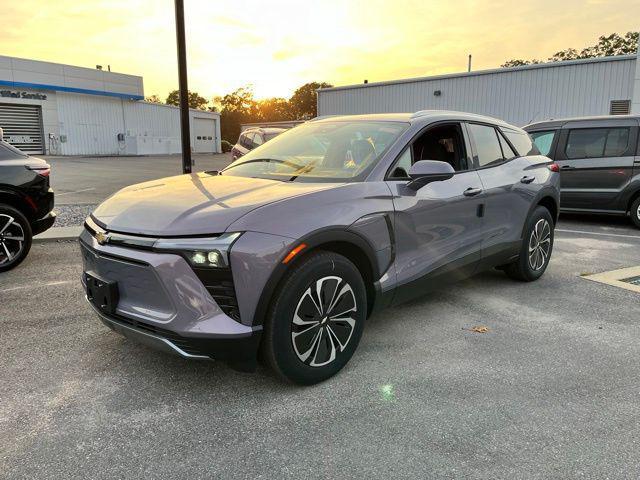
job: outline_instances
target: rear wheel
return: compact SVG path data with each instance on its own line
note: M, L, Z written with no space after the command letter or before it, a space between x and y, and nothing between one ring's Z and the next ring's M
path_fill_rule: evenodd
M631 206L630 212L630 216L633 223L637 228L640 228L640 195L639 197L635 199Z
M529 217L523 238L520 254L516 261L506 266L505 271L511 278L522 281L534 281L541 277L547 268L553 248L554 232L554 226L553 219L549 211L544 207L538 206Z
M287 380L301 384L313 384L327 379L343 368L355 351L362 334L367 307L365 285L357 269L346 257L330 252L317 252L304 259L290 271L276 292L265 325L262 342L262 352L265 359L275 372Z
M0 203L0 272L9 270L15 267L22 262L27 255L31 247L32 239L32 231L29 223L25 216L19 211L14 208Z

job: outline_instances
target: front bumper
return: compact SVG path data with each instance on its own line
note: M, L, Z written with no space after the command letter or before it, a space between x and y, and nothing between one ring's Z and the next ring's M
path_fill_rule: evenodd
M119 300L114 312L106 312L90 304L106 325L124 335L161 350L177 354L187 358L210 358L222 360L241 370L251 370L255 368L257 351L262 327L245 325L229 317L216 302L189 265L180 255L154 252L109 245L100 245L86 229L79 238L83 259L84 272L118 283ZM85 284L84 274L81 281Z
M49 229L55 223L57 216L55 212L52 211L40 219L37 220L31 223L31 226L33 235L36 235L45 231Z
M123 317L106 315L90 304L106 326L129 339L163 352L191 359L216 360L225 361L238 370L247 371L254 371L256 367L256 353L260 342L261 332L256 331L246 335L233 336L229 335L216 338L204 338L184 337L170 331L139 322L132 321Z

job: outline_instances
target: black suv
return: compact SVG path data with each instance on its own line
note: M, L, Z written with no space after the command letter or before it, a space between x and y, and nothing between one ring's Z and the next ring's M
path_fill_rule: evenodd
M582 212L621 215L629 215L635 225L640 229L640 148L638 144L640 116L604 116L545 121L532 124L523 128L530 134L541 153L553 159L559 165L561 176L561 210L569 212Z
M27 255L30 249L33 236L46 230L52 226L55 221L55 214L52 210L54 205L54 195L49 183L50 165L43 160L29 156L5 142L0 140L0 272L8 270L18 265Z

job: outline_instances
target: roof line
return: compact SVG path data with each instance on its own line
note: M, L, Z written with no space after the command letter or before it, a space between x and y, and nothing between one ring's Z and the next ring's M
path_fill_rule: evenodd
M583 59L533 64L508 68L498 68L468 72L462 72L432 76L416 77L394 80L349 85L318 89L317 92L322 93L326 92L344 90L409 83L414 83L435 80L446 79L460 77L467 77L485 75L500 73L507 73L544 68L557 68L572 65L616 61L627 61L636 59L637 55L617 55L619 56L602 57L598 57Z
M143 100L145 96L139 95L104 91L71 87L60 86L44 84L0 80L0 85L16 88L26 88L44 90L58 91L70 93L78 93L91 95L104 96L136 100Z

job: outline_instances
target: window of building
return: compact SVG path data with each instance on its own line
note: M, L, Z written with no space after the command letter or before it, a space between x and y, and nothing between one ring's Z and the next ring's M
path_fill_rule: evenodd
M610 115L627 115L630 113L631 101L629 100L612 100L610 103Z

